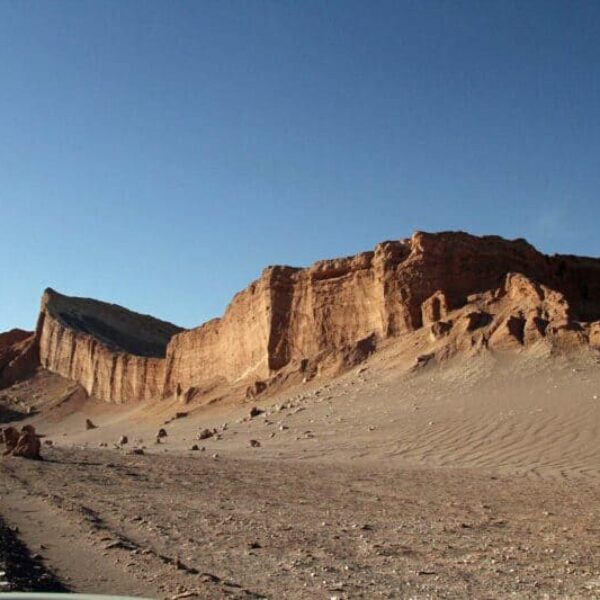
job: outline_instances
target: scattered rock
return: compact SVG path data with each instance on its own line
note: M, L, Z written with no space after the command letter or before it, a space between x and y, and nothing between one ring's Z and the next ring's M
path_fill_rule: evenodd
M161 439L168 436L166 429L162 428L161 427L158 431L157 435L157 439Z
M113 549L119 549L132 550L137 549L135 545L125 540L116 540L107 544L104 549L106 550Z
M193 444L190 449L192 451L199 451L200 449L198 445L197 444Z
M260 447L261 447L261 443L257 440L253 439L251 439L249 443L250 446L255 448Z
M246 391L246 398L249 399L253 398L260 394L267 389L267 384L263 381L255 381L253 385L249 386Z
M425 354L417 356L415 364L415 368L418 368L423 367L429 364L435 357L435 353L427 353L429 354Z
M129 455L143 455L145 454L144 449L140 448L133 448L126 453Z
M128 437L125 435L124 435L120 437L118 444L120 445L124 445L128 444Z
M258 407L255 406L251 408L249 414L250 418L252 418L256 417L260 415L264 412L263 410L258 408Z
M199 432L197 438L199 440L201 440L208 439L214 436L214 432L206 428Z
M97 427L88 417L85 422L86 430L92 430L97 428Z

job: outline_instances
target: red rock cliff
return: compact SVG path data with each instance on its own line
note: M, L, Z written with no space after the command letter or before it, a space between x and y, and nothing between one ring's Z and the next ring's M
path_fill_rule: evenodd
M351 257L318 262L308 268L269 267L247 289L236 295L221 319L215 319L195 329L183 331L173 325L95 301L68 298L50 291L45 294L37 334L41 365L79 382L88 392L104 400L118 402L145 399L156 399L219 381L229 383L267 379L284 370L292 370L356 350L370 352L379 339L397 338L414 331L430 327L433 340L452 334L455 350L475 343L475 329L482 345L501 350L512 349L566 332L573 332L578 344L600 346L600 298L600 259L543 255L523 240L510 241L494 236L479 237L457 232L430 234L418 232L410 239L379 244L374 250Z
M600 318L600 260L566 256L544 256L523 240L509 241L495 236L477 237L462 233L416 234L410 240L380 243L374 250L351 257L319 262L308 268L270 267L247 289L235 297L222 319L216 319L198 328L177 334L168 345L165 393L171 393L178 387L185 389L217 377L233 381L242 378L265 379L286 366L338 352L372 336L379 339L401 336L468 304L469 297L495 289L504 294L508 273L519 273L558 292L564 305L562 321L594 321ZM438 307L436 316L431 314L431 298L443 297L443 310ZM545 298L540 297L533 312L543 320ZM514 301L517 305L521 298L513 286Z
M165 322L129 311L121 307L92 300L66 297L52 290L45 290L36 335L38 341L41 366L80 383L89 394L104 400L118 403L136 400L150 400L162 397L164 378L164 357L168 341L180 328Z

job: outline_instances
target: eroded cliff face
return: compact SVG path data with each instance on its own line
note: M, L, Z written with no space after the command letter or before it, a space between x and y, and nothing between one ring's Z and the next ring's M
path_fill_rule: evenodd
M236 295L222 318L213 320L195 329L183 331L173 325L99 302L65 297L51 291L45 293L36 336L40 365L78 382L92 395L111 402L158 399L173 395L189 398L191 393L218 384L236 385L266 381L286 372L314 372L323 364L350 363L365 358L382 340L399 339L419 331L430 342L433 356L441 357L486 348L498 351L516 351L541 341L553 347L582 346L600 347L600 259L565 256L544 256L523 240L510 241L494 236L478 237L456 232L433 234L417 232L410 239L379 244L374 250L351 257L318 262L308 268L270 267L245 290Z
M457 322L477 306L496 313L501 322L490 312L478 329L477 337L484 336L481 345L508 349L546 337L549 322L558 331L581 331L581 343L586 344L586 329L575 323L600 319L600 260L565 256L545 257L524 240L508 241L495 236L477 237L462 233L416 234L411 239L379 244L374 251L351 257L319 262L308 268L270 267L246 290L236 296L223 317L200 327L174 336L168 347L165 393L197 386L213 378L223 378L231 382L242 378L267 379L282 369L301 366L307 360L318 362L349 351L363 340L400 337L435 322L449 334ZM451 337L456 352L472 343L468 326L457 341ZM528 334L520 342L517 334L522 323Z
M67 297L47 289L43 296L41 311L36 332L41 366L81 384L89 394L106 401L119 403L129 401L158 399L162 398L166 348L171 337L182 329L168 323L132 312L118 306L85 299Z

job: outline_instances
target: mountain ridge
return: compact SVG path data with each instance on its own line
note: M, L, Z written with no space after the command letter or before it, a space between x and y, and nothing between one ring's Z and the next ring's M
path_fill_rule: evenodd
M367 358L382 342L416 338L421 354L414 357L417 364L480 351L518 351L541 342L558 351L600 347L600 259L567 255L543 255L524 239L506 240L498 236L475 236L462 232L416 233L409 239L379 243L373 250L342 258L318 261L309 267L269 266L248 287L236 294L222 316L186 331L164 321L100 301L66 297L48 288L44 293L36 333L19 339L16 345L0 341L0 351L11 358L0 365L0 380L7 384L40 366L81 384L88 394L109 402L147 401L175 397L186 403L218 385L246 389L251 396L288 377L308 379L323 373L336 373Z

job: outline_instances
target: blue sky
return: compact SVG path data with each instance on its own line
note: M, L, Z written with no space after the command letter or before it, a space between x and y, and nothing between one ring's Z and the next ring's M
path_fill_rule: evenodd
M115 302L189 327L222 313L229 300L270 264L306 265L316 260L371 249L378 241L408 237L412 232L456 229L526 238L544 251L600 255L600 3L591 1L321 1L52 1L2 0L0 10L0 329L34 327L41 292L47 285L65 293Z

